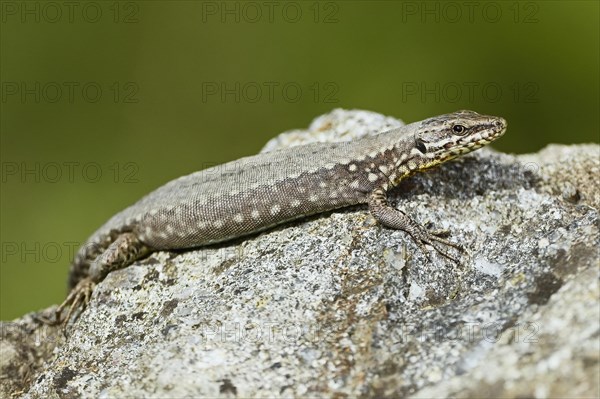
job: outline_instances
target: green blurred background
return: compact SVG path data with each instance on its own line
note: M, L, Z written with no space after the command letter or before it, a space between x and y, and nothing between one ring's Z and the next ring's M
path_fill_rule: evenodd
M180 1L1 2L1 155L2 159L1 232L2 253L0 318L4 320L62 301L65 295L67 271L73 249L108 218L166 181L210 165L256 153L268 139L288 129L306 127L313 118L337 107L373 110L409 122L463 108L504 116L509 122L509 132L494 147L505 152L533 152L550 143L598 142L599 127L599 6L597 1L489 2L419 2L369 1L264 3Z

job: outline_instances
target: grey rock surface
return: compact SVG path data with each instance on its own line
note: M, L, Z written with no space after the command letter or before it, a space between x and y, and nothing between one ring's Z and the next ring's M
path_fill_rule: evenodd
M449 230L450 239L466 246L459 266L432 252L424 255L404 232L379 227L364 207L345 209L295 223L244 240L188 252L161 252L120 271L113 272L96 288L90 305L62 336L55 328L42 325L35 318L51 314L54 307L2 325L1 395L13 393L29 398L54 397L424 397L598 397L600 316L599 283L599 207L600 146L594 145L552 145L535 154L513 156L484 149L403 182L391 196L404 211L429 228ZM270 142L265 150L315 140L341 140L354 136L351 131L370 134L401 123L371 112L337 110L314 121L309 131L287 133Z

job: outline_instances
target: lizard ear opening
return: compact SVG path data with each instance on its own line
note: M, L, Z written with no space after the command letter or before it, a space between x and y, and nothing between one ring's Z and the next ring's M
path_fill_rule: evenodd
M424 143L420 138L416 138L415 143L416 148L422 153L425 154L427 151L427 149Z

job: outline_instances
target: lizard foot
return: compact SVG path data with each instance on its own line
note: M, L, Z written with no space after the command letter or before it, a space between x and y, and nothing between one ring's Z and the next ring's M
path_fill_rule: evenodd
M439 254L452 261L458 264L460 263L458 259L449 253L446 249L442 248L439 244L442 244L455 249L460 252L464 252L464 248L460 245L439 236L441 235L446 235L446 231L429 231L416 223L412 222L407 225L411 227L405 229L413 239L422 252L428 256L428 251L425 246L425 244L429 245L435 249Z
M461 252L464 250L462 246L446 239L447 232L443 230L438 230L430 231L410 218L405 213L390 206L387 200L385 191L382 189L376 189L371 194L369 198L369 209L374 218L384 225L391 228L405 231L411 236L417 245L426 255L429 259L428 251L425 247L426 244L431 246L440 254L450 260L458 264L460 263L458 259L447 252L447 250L438 244L442 244L455 249Z
M81 280L71 291L67 297L57 309L55 313L55 324L63 324L65 327L73 316L75 310L79 308L84 309L88 304L96 284L92 279L88 277ZM66 317L62 320L61 318L63 310L67 307L69 307Z

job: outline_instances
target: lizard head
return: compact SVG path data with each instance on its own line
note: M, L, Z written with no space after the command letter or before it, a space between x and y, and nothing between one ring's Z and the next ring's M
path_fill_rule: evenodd
M415 134L415 145L418 151L422 153L427 167L431 167L440 163L477 149L497 139L505 133L508 123L501 117L482 115L472 111L462 110L456 112L435 117L422 121Z

